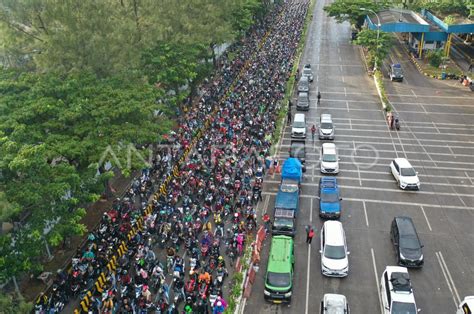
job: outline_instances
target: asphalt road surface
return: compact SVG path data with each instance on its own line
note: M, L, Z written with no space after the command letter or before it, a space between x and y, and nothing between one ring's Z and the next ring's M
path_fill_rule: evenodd
M347 297L352 313L379 313L381 309L378 291L378 281L386 265L396 265L396 256L389 237L389 226L394 216L407 215L412 217L424 246L425 265L420 270L409 270L417 304L422 313L454 313L457 305L466 295L474 295L474 140L474 103L472 93L455 81L436 81L422 76L404 55L400 43L394 48L389 60L401 62L405 72L405 79L401 84L384 79L388 95L401 121L401 131L390 131L385 121L373 80L366 74L359 48L350 44L350 25L336 23L321 10L331 1L317 1L301 64L312 63L314 77L310 94L311 108L307 115L308 126L307 151L306 155L307 167L302 187L298 220L298 231L295 242L296 259L293 298L290 306L268 304L263 299L264 281L270 241L266 240L263 250L261 266L250 298L246 303L244 313L319 313L320 301L325 293L340 293ZM322 142L316 139L312 142L309 128L316 124L321 113L331 113L336 127L336 143L340 157L340 172L337 176L343 197L341 221L344 227L350 252L350 273L345 279L323 277L320 270L319 234L323 221L318 217L317 189L320 176L318 159ZM406 157L418 171L422 186L419 192L400 191L389 171L388 163L395 157ZM259 211L272 213L280 176L266 177L264 199L259 205ZM291 128L286 126L278 155L282 161L288 157ZM317 234L311 246L306 245L304 226L309 224L317 227ZM321 104L317 106L316 97L318 89L322 95Z

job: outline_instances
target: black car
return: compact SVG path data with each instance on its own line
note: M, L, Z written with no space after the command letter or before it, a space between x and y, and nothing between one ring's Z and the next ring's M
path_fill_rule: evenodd
M400 266L411 267L422 267L424 260L422 249L423 247L418 236L414 223L410 217L402 216L394 218L391 225L391 239L396 251L398 259L398 263Z
M296 141L292 140L290 146L289 155L294 158L298 158L302 165L302 169L304 173L306 171L305 162L305 142L303 141Z

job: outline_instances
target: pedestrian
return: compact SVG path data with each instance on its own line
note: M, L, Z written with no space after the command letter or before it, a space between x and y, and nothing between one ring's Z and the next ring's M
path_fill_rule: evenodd
M312 239L314 236L314 229L311 227L310 226L308 233L307 231L307 236L306 243L311 244L312 240Z
M317 104L320 104L321 94L318 90L317 99Z
M289 109L287 116L287 120L288 124L291 123L291 112Z
M390 120L390 129L393 129L394 127L394 120L395 120L393 116L393 113L391 113Z
M290 112L291 110L293 105L291 101L291 98L288 102L288 108Z
M268 213L266 213L264 214L262 219L264 223L264 227L267 234L269 232L271 223L270 219L270 215L269 217Z
M316 128L314 124L313 123L311 130L312 137L312 141L314 141L315 131L316 133Z

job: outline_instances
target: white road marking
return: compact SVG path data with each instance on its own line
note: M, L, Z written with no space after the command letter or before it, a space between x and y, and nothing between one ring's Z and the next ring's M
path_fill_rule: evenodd
M347 112L350 112L349 104L346 100L346 106Z
M342 82L345 83L345 80L343 74L341 77Z
M431 122L433 123L433 126L439 135L441 132L440 131L436 126L435 122Z
M474 211L474 207L449 205L430 204L424 203L394 201L378 200L362 198L347 198L347 197L343 199L346 201L353 201L362 202L364 201L368 203L389 204L397 205L414 206L422 206L435 208L452 209L458 209ZM316 198L316 196L312 195L300 195L301 198ZM262 195L276 195L276 192L263 192Z
M306 290L305 309L305 313L308 314L308 310L309 310L308 306L309 302L309 291L310 273L310 267L311 249L311 245L312 244L308 245L308 249L307 268L307 275ZM311 199L310 212L310 226L312 223L313 203L313 199Z
M340 71L343 72L343 69L341 64L340 67Z
M458 292L452 279L451 275L443 257L442 253L439 251L435 253L442 271L443 275L444 276L449 289L452 295L455 306L457 306L461 301Z
M373 265L375 278L377 294L379 300L379 304L381 312L382 314L383 312L382 301L380 295L379 289L380 289L378 277L378 273L375 260L375 255L374 250L375 249L371 248L371 253Z
M367 121L370 123L380 123L380 124L384 121L373 121L372 119L352 118L343 118L333 117L333 120L350 120L348 119L355 121ZM472 125L470 124L454 123L446 123L438 122L435 124L440 125L446 125L471 126L472 128ZM427 124L431 125L432 123L433 122L413 121L404 121L404 123L411 124L419 125L420 124ZM340 101L344 101L346 100L342 100ZM385 122L384 122L385 124L387 123Z
M420 206L421 209L423 214L428 226L429 230L432 231L432 228L429 221L423 206Z
M421 107L423 109L424 113L427 113L428 115L428 112L424 106L422 105L424 104L418 103Z
M465 172L464 172L466 176L469 180L471 184L472 186L473 184L473 182L471 178L467 172L466 170Z
M412 94L416 97L417 97L417 96L413 89L411 89Z
M446 145L446 146L454 157L455 159L456 157L456 155L449 145Z
M369 223L368 216L367 212L366 205L365 201L361 202L363 203L364 212L365 216L366 226L369 227Z
M264 212L265 213L269 212L268 211L268 207L269 203L270 195L267 195L264 202L264 208L263 206Z
M474 198L474 194L464 194L445 192L422 191L408 191L402 190L394 186L394 189L388 188L384 188L365 186L358 186L338 184L340 188L350 189L363 190L378 191L396 193L410 194L423 195L435 195L454 196L458 197L461 196ZM300 186L316 186L319 184L315 183L303 182ZM272 181L267 181L267 183L274 183L278 182L274 180ZM450 186L448 183L444 186ZM353 180L356 178L350 178Z
M417 95L418 98L439 98L458 99L463 99L472 100L472 95L471 97L455 96L450 96L432 95ZM413 97L413 95L407 94L387 94L387 96L404 97Z
M419 114L425 114L440 115L444 115L465 116L473 116L474 114L474 113L452 113L427 111L425 112L405 110L399 110L398 113ZM352 110L368 112L381 112L379 111L381 110L377 109L357 108L359 109L352 109ZM321 109L341 110L344 110L345 108L325 107Z

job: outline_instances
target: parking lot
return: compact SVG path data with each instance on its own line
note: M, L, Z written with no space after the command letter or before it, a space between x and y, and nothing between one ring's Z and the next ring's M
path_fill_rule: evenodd
M421 79L428 80L408 66L405 72L406 80L402 83L385 81L387 91L401 122L401 131L390 130L386 122L372 78L368 77L358 48L350 43L350 28L348 24L337 24L321 10L330 1L317 1L302 64L311 63L314 75L310 93L311 107L307 113L306 168L301 193L297 235L295 239L296 262L292 302L290 306L265 303L263 296L265 270L270 240L263 249L261 266L250 298L246 303L245 313L317 313L324 293L337 293L346 295L353 313L378 313L381 308L378 291L378 281L385 266L396 264L396 257L389 235L390 223L394 216L405 215L412 217L422 242L425 264L422 269L410 271L416 302L423 313L453 313L457 305L464 296L474 294L474 255L473 251L474 235L474 125L474 104L472 94L451 82L417 82ZM319 161L321 141L311 139L310 129L313 123L317 126L320 113L330 113L335 123L336 143L340 159L340 172L337 176L343 197L341 221L344 227L350 252L349 260L350 270L348 277L341 279L323 277L320 270L319 235L323 221L318 217L317 189L320 176ZM406 157L420 174L421 191L401 191L389 171L389 162L397 157ZM272 211L280 177L276 174L266 178L263 202L259 204L260 213ZM282 162L288 157L291 128L287 125L277 155ZM313 225L318 230L311 246L306 245L305 225ZM322 94L321 105L316 105L317 90Z

